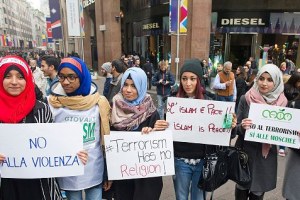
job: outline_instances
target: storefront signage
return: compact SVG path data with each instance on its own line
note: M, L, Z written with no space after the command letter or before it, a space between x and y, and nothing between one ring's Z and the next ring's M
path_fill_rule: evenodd
M83 7L85 8L94 3L95 3L95 0L83 0Z
M143 24L142 30L143 29L144 30L155 29L159 29L160 27L159 23L156 22L154 23Z
M217 25L218 27L229 26L242 26L246 27L250 26L269 27L270 13L264 12L219 12L218 14Z

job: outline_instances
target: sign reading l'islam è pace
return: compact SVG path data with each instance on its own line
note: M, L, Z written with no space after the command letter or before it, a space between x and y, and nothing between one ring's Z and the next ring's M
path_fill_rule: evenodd
M253 26L268 27L270 22L270 13L266 12L218 12L217 25L218 27L229 26Z

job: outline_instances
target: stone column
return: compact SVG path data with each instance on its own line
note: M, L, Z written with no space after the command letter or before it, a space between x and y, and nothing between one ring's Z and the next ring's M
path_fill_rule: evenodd
M102 63L114 60L120 58L121 54L121 19L115 17L120 15L120 0L114 0L112 1L95 1L95 14L96 22L95 29L97 40L98 62L98 66L102 66ZM100 32L100 25L105 25L106 30Z
M188 0L188 29L186 35L180 35L179 48L179 60L180 58L179 67L179 72L182 65L185 59L194 58L204 59L208 59L209 53L211 22L212 0ZM175 61L176 53L177 40L176 35L171 35L171 53L172 59L171 70L175 76L176 70L176 65Z

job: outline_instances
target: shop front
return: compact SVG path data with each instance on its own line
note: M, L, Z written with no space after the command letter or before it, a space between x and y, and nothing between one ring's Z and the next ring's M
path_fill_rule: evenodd
M269 62L273 62L274 64L278 65L286 59L292 60L296 65L300 63L299 55L297 54L299 45L300 25L300 14L296 13L274 13L265 11L259 12L240 12L216 12L212 13L212 25L210 49L210 58L215 66L220 62L224 62L228 60L233 62L233 68L244 64L251 56L256 60L259 66L261 66Z
M134 53L140 54L143 59L149 58L156 68L157 64L160 60L166 59L164 60L169 59L171 48L171 40L168 34L168 17L163 17L157 18L148 19L138 22L133 22L133 49Z

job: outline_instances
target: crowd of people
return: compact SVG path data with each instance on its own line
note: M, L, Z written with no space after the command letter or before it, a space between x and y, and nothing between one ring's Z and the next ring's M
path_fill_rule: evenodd
M6 55L0 58L0 123L18 124L23 123L67 123L68 116L75 116L89 119L89 122L94 124L94 132L88 136L83 134L83 149L78 149L78 156L84 167L84 174L79 176L39 179L25 179L1 178L0 195L0 200L51 200L62 199L61 190L65 191L68 200L78 200L83 199L83 192L86 200L102 199L109 191L113 193L113 198L117 200L159 200L163 187L162 177L141 178L111 181L106 178L105 152L103 148L104 141L103 137L113 131L137 131L147 135L154 131L163 131L169 127L165 112L166 103L168 96L174 96L178 98L215 100L220 101L230 101L236 103L236 109L231 122L231 138L237 136L236 146L243 148L249 157L249 164L251 175L251 182L247 185L235 185L235 200L249 200L263 199L265 193L276 188L277 174L277 155L285 156L285 150L281 146L278 153L278 146L244 140L245 131L251 127L253 119L248 118L250 104L255 103L300 109L300 73L295 69L288 69L282 65L267 64L258 69L252 58L242 66L238 66L234 74L232 70L232 63L228 61L218 65L217 74L211 85L215 93L214 97L208 96L206 89L210 83L210 72L206 60L194 59L186 59L180 69L179 78L179 84L175 90L175 78L170 70L168 61L160 60L157 71L147 58L145 64L141 64L140 57L136 55L123 56L119 59L106 62L101 65L100 70L105 78L103 94L101 96L96 84L92 81L90 72L84 61L77 56L58 57L57 55L45 55L31 54L23 59L24 55ZM192 143L176 141L174 145L174 156L175 174L173 178L176 200L204 200L206 193L197 187L203 168L206 144ZM283 197L289 200L300 200L299 183L299 169L300 156L299 149L293 149L288 153L283 189ZM152 86L156 86L158 107L156 108L154 101L147 92ZM5 152L0 152L0 164L6 159Z

